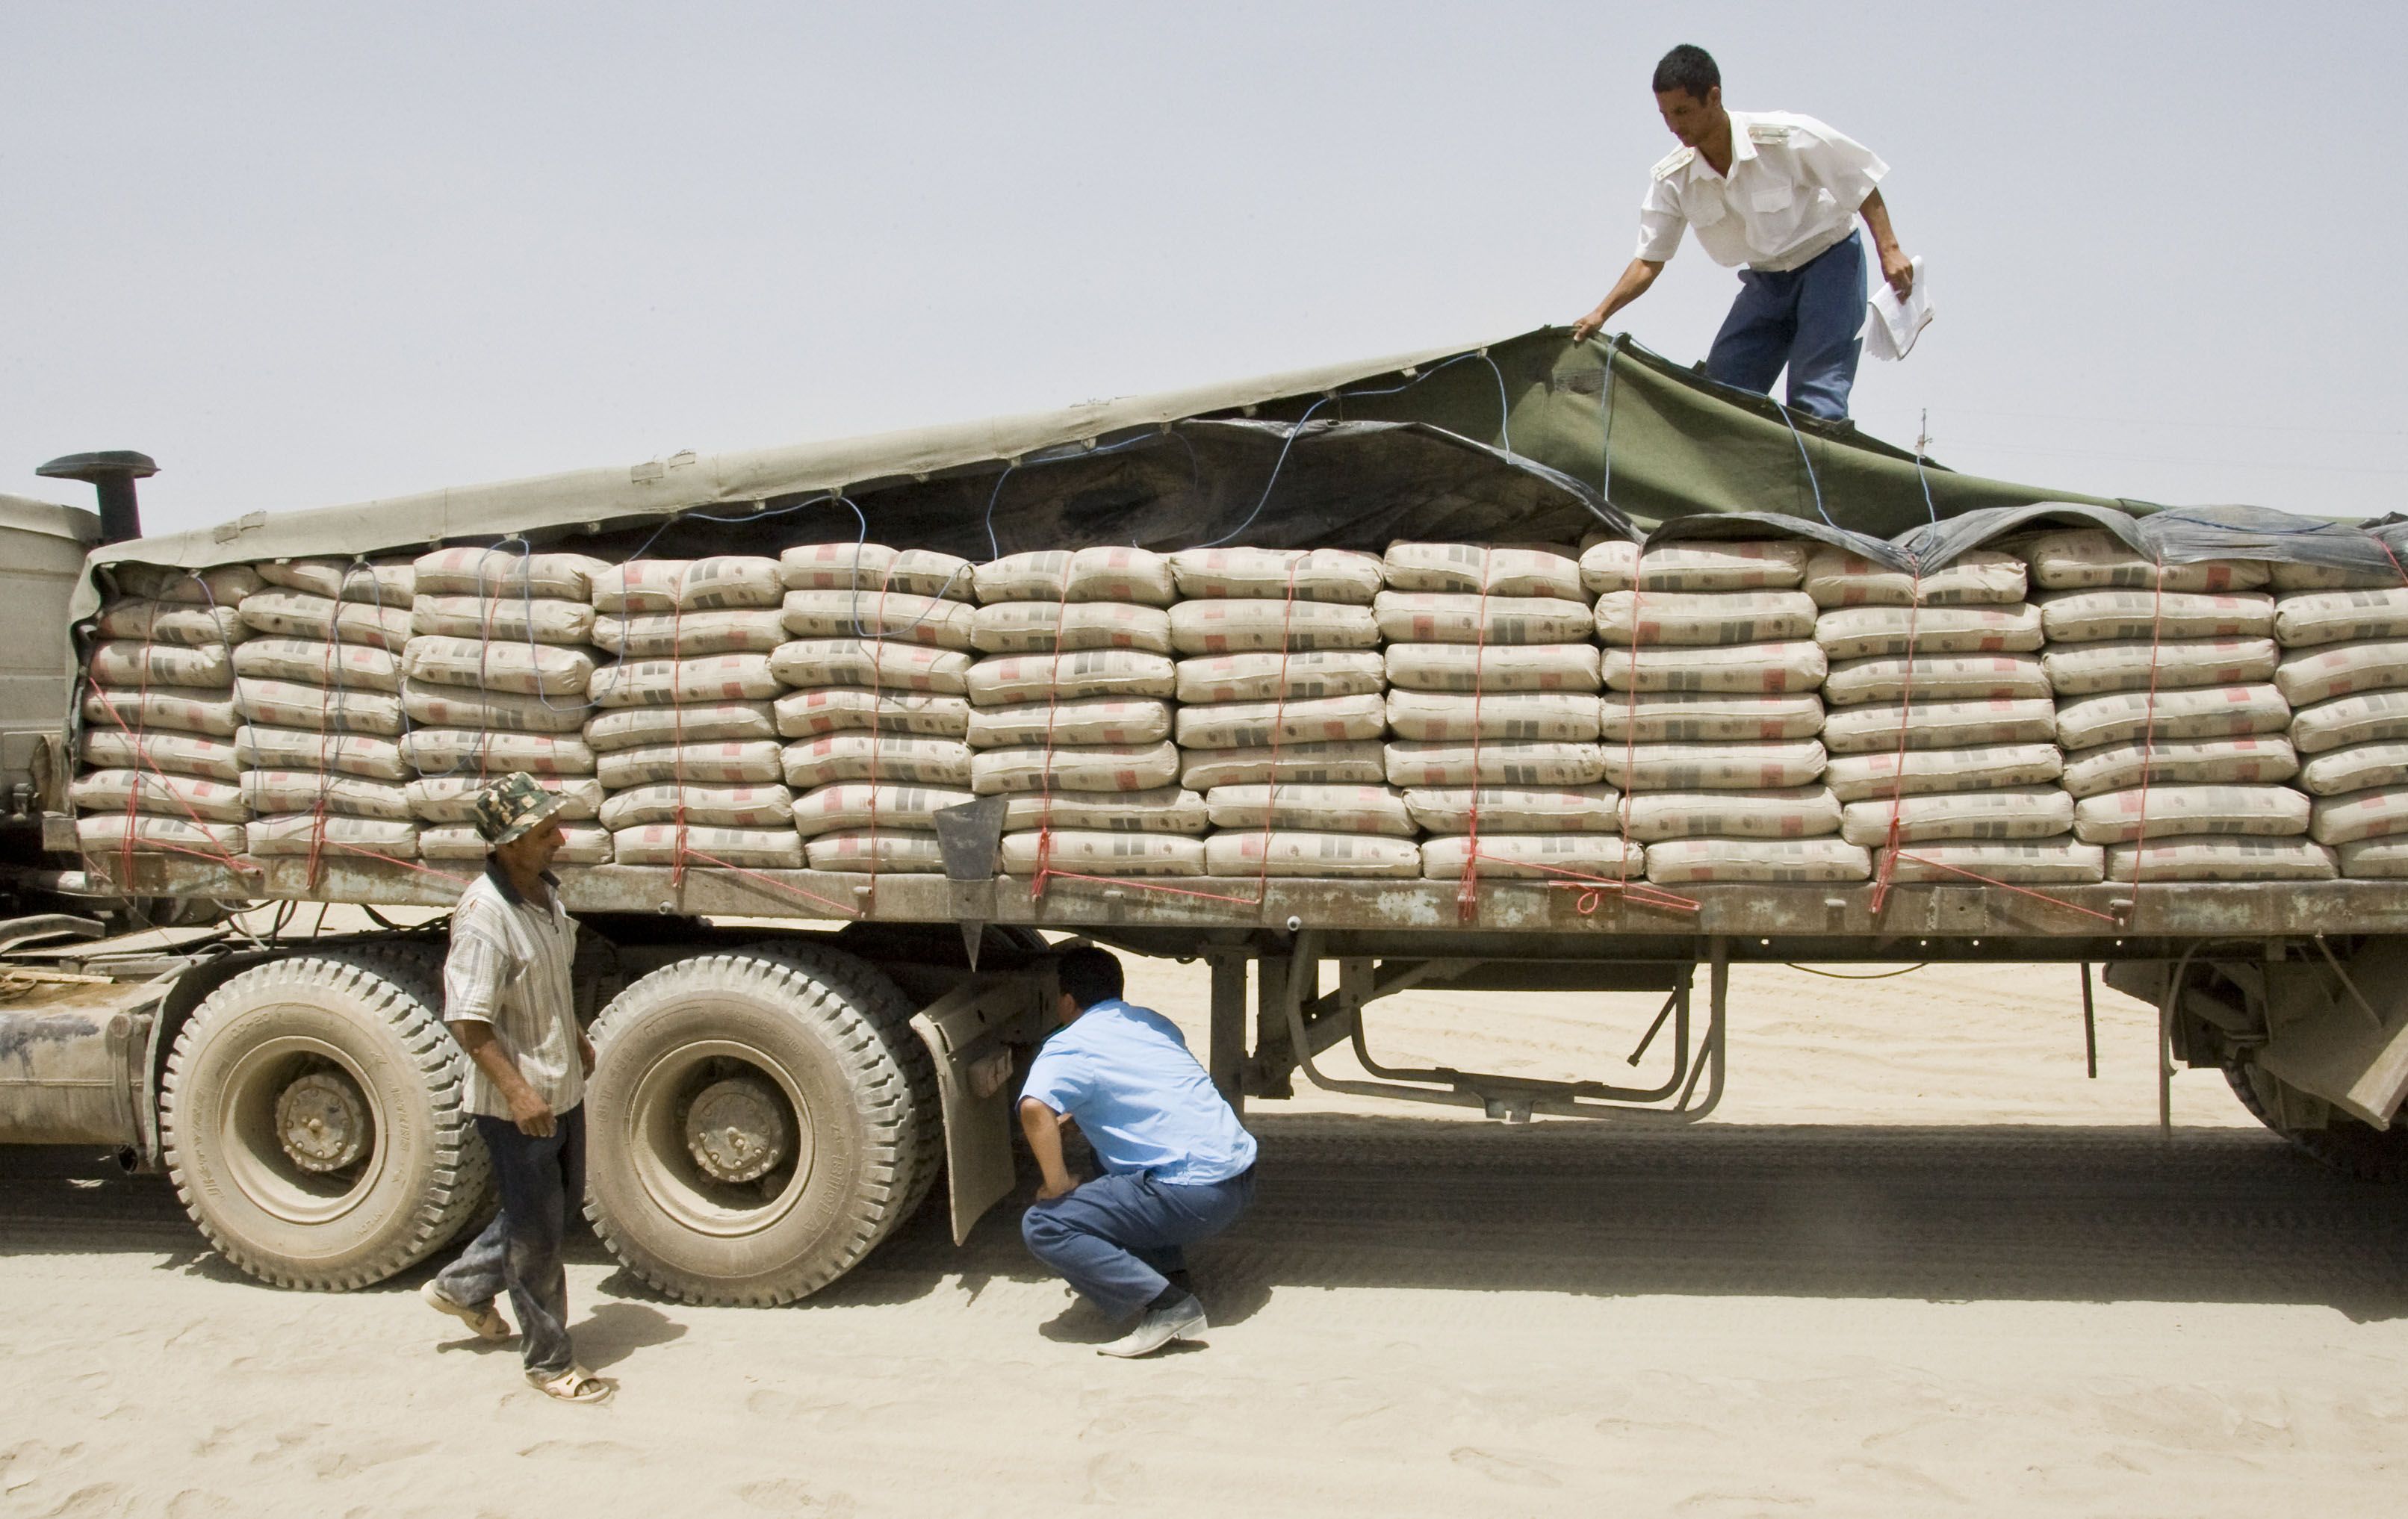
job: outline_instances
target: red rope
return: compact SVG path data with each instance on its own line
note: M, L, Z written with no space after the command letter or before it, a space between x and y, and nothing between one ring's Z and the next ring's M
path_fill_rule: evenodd
M1483 739L1483 699L1484 692L1484 655L1486 644L1486 606L1490 579L1491 549L1484 544L1481 549L1476 611L1469 806L1468 816L1467 853L1456 896L1458 920L1468 924L1478 918L1478 881L1480 806L1482 781L1480 763ZM1622 856L1627 869L1627 849Z
M1922 572L1919 554L1912 560L1913 573L1897 742L1893 753L1894 769L1885 848L1870 909L1876 918L1885 906L1892 884L1898 850L1901 842L1903 781L1913 709L1914 682L1917 655Z

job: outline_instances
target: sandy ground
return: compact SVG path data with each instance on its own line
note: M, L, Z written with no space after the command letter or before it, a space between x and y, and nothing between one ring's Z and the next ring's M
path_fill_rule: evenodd
M1313 1098L1254 1106L1266 1160L1259 1208L1197 1260L1215 1326L1207 1344L1132 1365L1091 1354L1109 1327L1030 1268L1007 1206L957 1252L928 1211L835 1289L784 1311L703 1310L651 1299L583 1236L570 1266L580 1346L623 1390L603 1409L553 1406L518 1382L514 1353L469 1346L413 1297L426 1269L351 1297L299 1296L253 1284L206 1253L161 1180L119 1178L81 1155L0 1150L0 1514L1052 1513L1090 1505L1155 1514L2346 1514L2396 1511L2408 1448L2408 1305L2400 1197L2327 1178L2252 1125L2212 1073L2179 1077L2172 1143L2157 1137L2147 1010L2102 993L2099 1081L2084 1080L2078 994L2070 968L1998 967L1845 984L1779 968L1737 974L1730 1096L1713 1122L1673 1133L1544 1121L1514 1128L1432 1110ZM1399 998L1372 1031L1379 1057L1590 1077L1618 1069L1653 1002L1467 995ZM1145 963L1132 988L1201 1034L1202 968Z

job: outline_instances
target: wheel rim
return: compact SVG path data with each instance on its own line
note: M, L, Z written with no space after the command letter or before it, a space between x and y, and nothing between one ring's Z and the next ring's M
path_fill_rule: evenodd
M625 1120L632 1171L652 1203L689 1230L719 1238L741 1237L770 1227L793 1211L806 1190L815 1156L809 1106L795 1076L779 1059L754 1045L740 1040L714 1039L690 1042L659 1055L635 1081ZM746 1078L783 1102L784 1155L756 1181L723 1182L709 1173L689 1146L689 1123L696 1098Z
M242 1053L228 1073L213 1123L226 1174L248 1201L271 1216L295 1224L322 1225L351 1211L375 1189L383 1164L382 1112L370 1080L348 1053L329 1042L307 1036L288 1035L262 1041ZM330 1170L312 1168L294 1159L279 1128L280 1105L288 1091L310 1077L337 1071L357 1094L367 1125L355 1164Z

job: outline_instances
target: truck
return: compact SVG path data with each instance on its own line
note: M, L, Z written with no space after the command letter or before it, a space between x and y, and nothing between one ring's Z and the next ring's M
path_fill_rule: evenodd
M1645 543L1794 531L1832 542L1932 541L1967 522L2107 524L2128 540L2163 509L1987 480L1705 380L1620 337L1579 343L1546 329L1522 337L968 424L712 457L692 455L140 536L133 494L143 455L74 455L45 469L98 487L101 511L0 498L17 592L0 727L3 955L81 990L0 1005L0 1142L108 1147L129 1169L168 1172L196 1225L233 1266L294 1289L365 1287L426 1258L493 1208L486 1158L461 1105L465 1063L441 1025L442 918L466 877L431 863L332 850L248 857L87 848L71 810L80 681L106 581L126 571L478 549L580 552L607 562L849 541L968 554L1094 544L1376 547L1392 540L1561 544L1601 532ZM1210 966L1209 1074L1240 1109L1312 1088L1477 1110L1491 1119L1690 1125L1713 1113L1726 1088L1730 969L1752 963L2069 962L2158 1009L2160 1114L2178 1067L2218 1069L2248 1110L2315 1161L2378 1182L2408 1169L2399 1107L2408 1089L2408 889L2387 880L2107 881L2035 891L1980 878L1649 888L1592 873L1366 881L1289 873L1174 882L1100 871L998 869L999 800L939 812L940 872L745 867L697 858L568 868L561 891L580 924L575 995L603 1059L591 1086L589 1218L610 1253L653 1289L694 1302L769 1305L809 1295L846 1273L940 1188L956 1241L1013 1189L1015 1079L1050 1025L1052 948L1067 937ZM1380 1064L1367 1037L1382 999L1412 988L1598 993L1598 1018L1631 1018L1644 1073L1556 1079ZM2322 524L2195 513L2183 532L2144 540L2164 558L2285 558ZM337 907L367 929L298 937L237 925ZM1361 1075L1323 1068L1342 1043Z

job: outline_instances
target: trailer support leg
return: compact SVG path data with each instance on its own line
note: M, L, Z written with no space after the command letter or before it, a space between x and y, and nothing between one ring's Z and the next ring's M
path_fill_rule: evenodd
M1209 960L1211 974L1211 1003L1208 1056L1208 1070L1211 1082L1240 1116L1243 1115L1244 1094L1242 1077L1246 1053L1245 1024L1248 960L1240 953L1213 953Z

